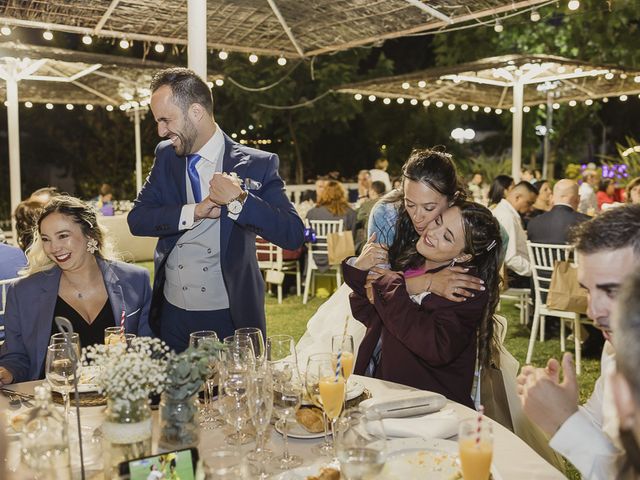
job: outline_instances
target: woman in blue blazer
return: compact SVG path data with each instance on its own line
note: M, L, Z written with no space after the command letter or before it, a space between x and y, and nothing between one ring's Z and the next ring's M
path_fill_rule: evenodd
M46 205L39 219L31 248L27 251L28 265L21 278L10 287L7 298L5 317L6 340L0 351L0 385L39 379L43 377L47 348L52 334L57 332L53 317L63 316L69 319L79 334L81 347L104 342L104 328L119 325L124 315L126 332L142 336L151 336L148 322L151 294L149 273L146 269L110 259L112 255L104 233L97 223L95 210L77 198L66 196L56 196Z

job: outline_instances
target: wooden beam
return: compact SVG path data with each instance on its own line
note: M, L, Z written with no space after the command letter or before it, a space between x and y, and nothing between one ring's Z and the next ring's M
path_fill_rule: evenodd
M94 28L94 34L99 35L103 27L113 12L120 1L121 0L112 0L109 6Z

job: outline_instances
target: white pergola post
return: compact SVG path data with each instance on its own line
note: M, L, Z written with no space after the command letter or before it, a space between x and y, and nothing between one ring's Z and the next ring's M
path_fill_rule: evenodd
M139 107L135 107L134 112L134 120L135 142L136 166L136 193L139 193L142 187L142 160L141 141L140 122L141 120Z
M6 79L7 101L8 138L9 152L10 198L11 209L11 213L13 213L18 205L21 201L21 182L20 159L19 120L18 87L18 81L16 77L16 70L7 72L9 73ZM12 214L11 224L12 223L13 238L16 239L15 220Z
M207 0L188 0L187 8L188 10L188 67L195 72L206 82L207 77Z
M521 158L522 144L523 122L523 106L524 86L522 80L519 78L515 80L513 87L513 105L515 110L512 117L512 176L516 184L519 183L521 175Z

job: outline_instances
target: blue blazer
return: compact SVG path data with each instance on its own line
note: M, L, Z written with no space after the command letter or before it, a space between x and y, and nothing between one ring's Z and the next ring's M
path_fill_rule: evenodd
M21 382L39 379L46 356L58 293L61 270L55 265L52 269L34 274L17 280L8 291L5 321L6 340L0 351L0 366L7 368L14 375L14 382ZM126 318L125 323L127 333L134 333L140 336L152 336L148 321L151 297L150 279L148 270L137 266L115 261L108 261L97 258L101 270L114 317L114 326L119 325L121 312L124 310Z
M264 308L264 283L258 267L255 249L256 234L283 248L294 250L300 247L304 240L304 226L293 205L286 195L283 182L278 173L279 160L277 155L240 145L224 134L225 148L222 171L227 173L234 172L242 179L252 179L242 212L235 221L228 217L226 207L222 207L220 234L222 272L229 298L231 318L236 328L254 326L266 331ZM179 220L183 206L187 203L185 158L177 156L170 141L163 141L157 146L154 165L128 216L128 224L133 235L159 237L154 258L155 273L150 321L151 327L158 336L160 321L172 321L165 318L160 319L160 308L163 302L163 289L165 278L164 266L168 256L184 232L179 230Z

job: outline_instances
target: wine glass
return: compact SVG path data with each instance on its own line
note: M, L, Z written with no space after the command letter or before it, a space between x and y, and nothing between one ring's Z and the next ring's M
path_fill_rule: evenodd
M271 369L267 362L257 368L249 388L249 395L248 400L250 413L252 422L256 431L256 449L249 454L249 458L257 461L260 466L259 476L258 478L262 480L268 478L268 474L265 470L265 457L272 453L265 449L266 432L270 424L273 408L274 397L273 390L273 379Z
M256 360L259 364L263 362L265 358L265 347L264 338L262 332L259 328L251 327L244 328L240 328L235 330L235 337L245 337L249 338L253 346L255 357L256 355Z
M247 468L242 453L238 450L233 450L217 449L211 450L205 449L203 452L203 459L205 478L208 480L235 480L247 478Z
M334 357L332 354L328 353L318 353L310 355L307 361L305 380L306 392L313 405L322 410L324 433L324 440L322 444L317 445L312 448L312 452L318 455L329 456L333 456L333 447L328 437L328 432L327 417L324 411L320 395L319 385L318 364L327 361L332 362Z
M209 365L210 375L204 383L204 405L201 410L202 416L201 425L206 429L210 429L214 426L221 426L221 422L215 422L212 406L213 404L213 396L215 385L215 377L217 373L217 357L211 356ZM190 333L188 346L197 348L204 344L209 342L213 343L218 341L218 337L215 331L209 330L203 330Z
M291 335L275 335L267 337L267 359L272 362L283 360L294 361L297 365L297 357L295 347L295 341Z
M273 408L276 414L280 419L279 423L284 439L284 443L283 454L280 458L275 460L277 468L284 470L296 467L302 464L302 459L298 456L289 454L288 443L288 423L295 415L301 404L303 392L303 385L295 362L282 360L275 362L271 362L273 381Z
M66 344L54 344L48 346L45 367L45 372L46 378L53 390L57 391L62 394L64 405L64 413L65 421L68 421L69 407L69 393L73 386L76 374L76 370L71 355L72 352L68 349Z
M386 437L380 413L374 409L361 409L356 407L345 411L340 417L337 423L336 434L334 440L336 447L337 457L340 463L341 474L348 480L374 479L380 475L386 461Z
M80 343L79 334L75 332L67 334L61 333L56 333L51 336L49 345L60 344L66 344L66 337L70 335L71 342L75 350L76 350L77 358L80 359Z
M459 426L458 442L460 462L462 473L464 479L471 479L486 480L489 478L492 460L493 448L493 443L492 424L485 416L480 418L468 419L461 422Z

